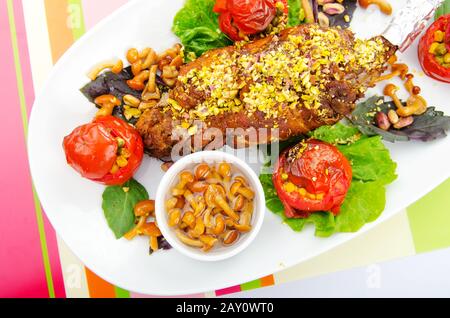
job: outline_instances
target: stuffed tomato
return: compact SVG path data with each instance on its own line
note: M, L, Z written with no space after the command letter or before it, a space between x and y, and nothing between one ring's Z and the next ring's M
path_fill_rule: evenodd
M141 164L143 157L143 144L142 139L137 131L131 126L122 120L112 116L104 116L97 118L91 123L78 127L69 135L64 138L63 146L65 151L67 162L73 168L84 177L96 182L107 185L119 185L124 183L130 179Z
M339 214L340 208L346 196L352 180L352 172L351 165L342 153L334 146L325 142L312 139L300 143L282 153L277 163L273 177L273 182L279 197L283 204L285 209L285 213L288 218L306 218L312 213L322 211L327 211L331 212L335 215Z
M429 76L440 81L450 83L450 14L442 16L432 24L420 41L418 51L420 63L425 73Z

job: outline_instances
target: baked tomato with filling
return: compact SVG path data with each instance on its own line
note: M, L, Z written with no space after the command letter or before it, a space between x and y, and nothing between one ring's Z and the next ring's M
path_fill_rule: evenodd
M335 215L339 214L341 206L346 196L352 180L352 172L351 165L342 153L334 146L328 143L322 141L311 139L300 143L282 153L277 163L273 176L273 180L277 193L285 208L285 213L288 218L303 218L307 217L312 213L322 211L327 211L331 212Z
M143 158L143 144L142 139L139 134L134 128L124 121L112 116L105 116L97 118L91 123L78 127L69 135L64 138L63 146L65 151L67 163L71 166L84 177L96 182L107 185L121 185L130 179L139 167Z
M234 41L244 40L245 36L257 34L267 29L267 28L276 16L278 8L283 8L283 13L288 14L288 7L287 0L216 0L214 8L214 12L219 13L219 24L222 31Z

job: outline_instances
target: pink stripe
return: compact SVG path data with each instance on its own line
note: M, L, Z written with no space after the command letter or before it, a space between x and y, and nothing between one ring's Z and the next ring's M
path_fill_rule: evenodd
M2 247L0 251L0 297L48 297L48 292L36 219L30 175L27 159L26 149L21 116L13 54L11 44L10 31L6 1L0 1L0 50L2 54L0 65L3 80L0 86L0 94L6 102L2 104L3 112L9 116L0 126L0 135L9 137L4 138L2 148L7 150L0 166L0 173L2 177L0 183L0 200L2 204L2 219L0 223L0 240Z
M98 23L101 19L105 17L117 9L124 4L128 2L128 0L109 0L107 6L105 6L105 3L101 1L83 0L82 1L86 31L88 30Z
M20 60L22 69L23 83L25 92L28 115L30 111L35 98L31 72L31 68L28 48L26 31L22 5L22 1L15 0L14 4L15 18L19 50ZM44 217L47 246L49 254L55 292L56 297L65 298L65 291L63 278L55 232L48 221L46 217Z
M205 298L205 294L194 294L182 296L174 296L170 297L162 296L154 296L136 293L130 293L130 298L148 299L153 298L188 298L186 299L193 298Z
M222 296L235 293L241 292L241 288L240 285L236 285L238 286L235 286L219 290L216 291L216 296Z
M30 61L28 49L27 37L23 12L22 1L20 0L14 0L14 10L17 38L19 49L19 55L21 63L23 80L23 84L25 89L25 93L27 109L29 115L35 98L34 91Z
M32 78L31 65L28 48L27 38L22 3L20 0L15 0L14 5L14 9L19 51L22 70L24 88L25 92L28 114L30 113L35 97ZM45 216L44 217L46 237L54 286L55 296L59 298L65 298L65 292L64 283L59 254L56 237L56 233Z

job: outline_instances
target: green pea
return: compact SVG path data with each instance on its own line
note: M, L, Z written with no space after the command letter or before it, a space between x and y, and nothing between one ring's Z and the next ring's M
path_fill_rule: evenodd
M444 59L444 63L449 64L450 62L450 53L446 53L448 54L445 54Z
M444 57L442 56L435 56L436 61L440 64L442 64L440 65L444 64Z
M447 53L447 49L445 44L444 43L440 43L436 48L436 55L445 55Z

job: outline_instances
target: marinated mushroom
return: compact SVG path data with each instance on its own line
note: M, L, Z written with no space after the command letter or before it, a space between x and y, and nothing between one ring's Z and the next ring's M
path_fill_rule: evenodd
M224 182L229 182L231 178L231 168L229 164L225 163L221 163L218 168L218 172L221 176L222 177Z
M194 169L181 172L175 185L170 191L171 197L166 200L165 205L168 216L168 224L175 230L180 241L188 246L200 248L206 253L218 245L229 246L238 241L241 235L252 230L252 219L254 206L253 201L256 194L242 175L237 174L233 165L223 162L213 165L204 163L197 165Z
M413 95L407 100L407 104L405 107L396 94L399 88L393 84L388 84L384 90L384 94L392 99L397 108L397 114L402 117L407 117L413 115L419 115L425 112L427 108L427 104L425 100L421 97L417 95Z
M375 82L379 82L391 79L398 76L402 79L406 79L405 78L408 73L409 69L407 65L405 64L393 64L391 67L391 73L389 74L384 75L378 78Z

